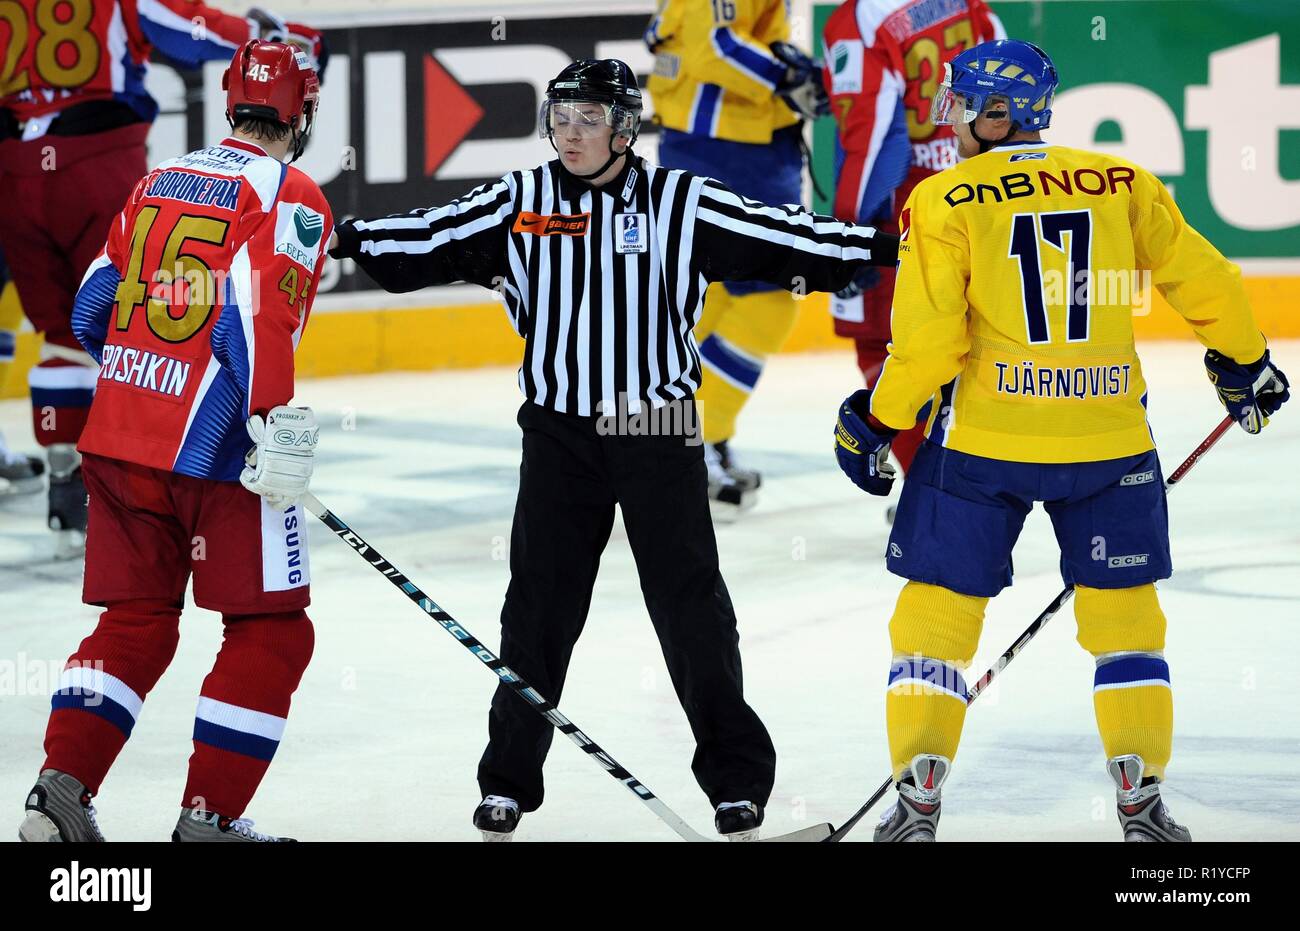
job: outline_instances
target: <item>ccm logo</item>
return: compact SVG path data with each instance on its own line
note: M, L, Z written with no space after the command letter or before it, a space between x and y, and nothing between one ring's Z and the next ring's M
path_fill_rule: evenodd
M289 429L275 430L273 436L277 445L290 448L303 446L314 447L317 441L318 431L314 431L299 433Z
M1138 473L1134 473L1123 476L1120 482L1120 486L1131 486L1153 482L1155 477L1153 470Z
M1135 554L1132 555L1117 556L1108 558L1108 568L1120 568L1147 565L1148 561L1148 554Z

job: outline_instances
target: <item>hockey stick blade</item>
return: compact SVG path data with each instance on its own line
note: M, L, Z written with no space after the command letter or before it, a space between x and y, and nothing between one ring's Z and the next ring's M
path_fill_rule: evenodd
M366 562L387 579L498 677L499 681L513 691L559 731L567 736L614 778L626 787L649 809L683 839L692 842L721 842L722 838L707 837L695 830L610 755L563 715L558 709L533 688L337 516L330 511L311 493L306 493L301 503ZM774 841L817 841L829 836L832 827L825 823L767 840Z
M967 705L971 704L1052 618L1074 595L1074 586L1067 586L1002 655L997 661L966 693ZM1235 424L1231 416L1226 416L1214 429L1165 481L1166 493L1185 477L1192 468L1222 437ZM851 831L887 792L893 781L888 777L863 805L842 825L831 833L824 842L838 842Z
M821 823L812 826L785 834L766 838L760 838L761 842L825 842L832 836L834 829L830 823Z

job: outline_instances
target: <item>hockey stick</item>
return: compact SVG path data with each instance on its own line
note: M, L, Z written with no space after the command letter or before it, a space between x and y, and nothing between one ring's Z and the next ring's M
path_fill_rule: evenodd
M631 790L635 796L684 840L695 842L712 842L716 841L697 832L661 800L518 675L338 517L322 505L314 495L306 493L301 502L334 533L451 635L559 731L567 736L614 778ZM832 826L826 822L764 840L775 842L787 841L815 842L824 840L831 834Z
M1075 587L1067 585L979 680L967 690L965 698L968 705L973 702L1071 598ZM1234 424L1232 417L1227 415L1202 442L1164 482L1167 491L1184 478L1191 469L1218 441ZM825 842L838 842L855 826L886 793L893 782L892 774L878 788L858 811L827 838Z

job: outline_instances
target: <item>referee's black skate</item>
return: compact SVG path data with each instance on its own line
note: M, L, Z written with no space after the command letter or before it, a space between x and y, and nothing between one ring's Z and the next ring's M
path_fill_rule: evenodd
M474 826L480 830L483 840L487 842L511 842L521 816L518 802L511 798L493 795L487 795L475 809L473 817Z
M296 842L295 838L273 836L253 830L254 821L242 818L235 819L198 809L183 808L170 840L174 842Z
M1117 787L1117 812L1126 842L1190 842L1192 838L1188 830L1173 820L1164 805L1160 795L1159 782L1153 777L1143 778L1144 762L1138 755L1124 755L1107 760L1107 768Z
M873 841L878 842L934 842L941 811L941 788L951 766L947 758L936 755L917 755L911 762L911 772L904 775L897 785L898 796L895 805L886 811L875 830Z
M91 794L81 782L69 774L53 769L46 769L40 773L36 784L29 792L25 806L26 814L19 831L19 839L24 842L105 842L97 824Z
M725 802L718 805L715 814L715 827L719 834L734 842L757 841L759 837L759 830L764 818L764 808L748 800L736 802Z

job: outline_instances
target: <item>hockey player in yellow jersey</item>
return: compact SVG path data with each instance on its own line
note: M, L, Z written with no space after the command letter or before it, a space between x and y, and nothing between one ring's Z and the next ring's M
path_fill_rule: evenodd
M0 433L0 498L13 495L33 493L44 489L44 462L36 457L13 452L7 446L3 433ZM0 389L4 384L15 359L17 335L23 316L16 289L9 278L4 256L0 252Z
M773 205L800 203L802 182L801 121L829 110L818 65L791 44L787 0L662 0L644 35L657 59L648 85L661 129L659 163L721 180L740 195ZM727 520L752 504L761 476L738 465L729 443L735 431L737 417L756 385L768 355L780 349L795 324L796 304L789 291L761 282L729 282L710 284L701 318L695 328L703 374L696 396L700 406L711 497L717 504L715 513Z
M927 436L904 485L886 556L889 570L907 579L889 624L893 659L886 696L887 729L898 798L877 829L876 840L934 840L943 783L956 754L966 709L964 671L973 659L988 600L1011 582L1011 552L1029 509L1043 501L1061 548L1062 579L1074 586L1078 641L1095 658L1094 709L1125 840L1188 841L1191 834L1170 817L1159 795L1172 744L1172 705L1163 616L1153 583L1171 574L1163 477L1145 416L1146 387L1134 345L1132 318L1138 287L1148 281L1181 314L1206 348L1205 366L1221 402L1247 432L1258 433L1289 395L1287 379L1272 363L1245 296L1238 269L1186 223L1168 190L1147 170L1120 158L1052 145L1038 136L1049 124L1057 74L1046 54L1026 42L999 39L962 52L948 64L929 118L955 127L963 162L918 184L904 208L889 357L874 389L855 392L841 407L836 430L836 456L849 478L871 494L887 494L893 479L888 442L930 402Z

